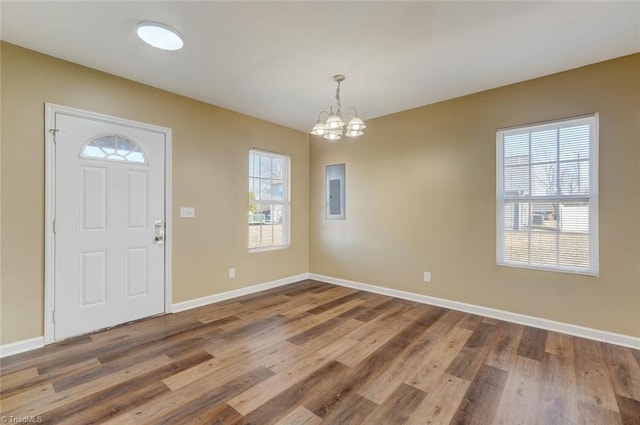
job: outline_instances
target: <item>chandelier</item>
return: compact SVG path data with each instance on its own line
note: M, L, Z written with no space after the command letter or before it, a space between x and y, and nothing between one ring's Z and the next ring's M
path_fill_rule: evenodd
M318 120L309 133L313 135L321 135L325 140L336 141L341 139L343 134L349 137L357 137L362 135L366 126L363 121L358 115L355 107L351 107L347 109L347 113L343 115L341 108L340 89L340 83L346 79L344 75L339 74L332 77L337 84L335 99L337 103L337 107L335 113L332 105L328 111L322 111L318 116ZM322 120L323 115L326 115L326 120Z

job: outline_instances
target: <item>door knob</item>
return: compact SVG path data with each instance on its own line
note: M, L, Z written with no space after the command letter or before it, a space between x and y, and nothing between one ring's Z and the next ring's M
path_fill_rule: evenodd
M154 223L155 234L154 241L155 244L160 245L164 244L165 236L164 224L164 220L160 219L161 220L156 220Z

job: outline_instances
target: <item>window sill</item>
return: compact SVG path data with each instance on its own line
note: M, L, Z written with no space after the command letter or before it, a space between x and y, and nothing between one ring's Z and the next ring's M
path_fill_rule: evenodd
M290 246L290 244L285 244L287 245L282 245L266 247L254 248L249 248L249 253L257 253L261 252L274 251L288 249Z
M534 265L523 263L519 263L497 262L497 266L516 268L534 270L553 272L587 276L594 277L600 276L597 270L574 269L568 268L556 268L547 266L539 265Z

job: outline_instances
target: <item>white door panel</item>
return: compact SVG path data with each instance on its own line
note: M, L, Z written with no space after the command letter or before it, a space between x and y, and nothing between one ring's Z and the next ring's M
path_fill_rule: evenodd
M154 221L164 220L164 165L165 145L164 134L102 121L55 113L56 138L55 211L56 224L55 245L55 316L54 333L57 340L164 312L164 245L155 243Z
M127 170L125 186L126 188L126 230L140 229L144 229L148 226L147 209L148 200L147 193L147 183L148 173L134 170Z

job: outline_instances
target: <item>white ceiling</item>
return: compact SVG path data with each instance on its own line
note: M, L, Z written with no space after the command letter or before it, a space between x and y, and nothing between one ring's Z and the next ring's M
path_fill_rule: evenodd
M2 1L0 34L3 40L47 54L299 130L309 131L321 109L327 109L334 97L334 73L348 76L342 87L343 106L357 106L361 116L366 119L578 67L640 51L640 2L394 2L239 2L189 1L21 2ZM176 52L159 51L143 43L135 34L137 21L156 20L178 29L184 37L186 47Z

